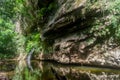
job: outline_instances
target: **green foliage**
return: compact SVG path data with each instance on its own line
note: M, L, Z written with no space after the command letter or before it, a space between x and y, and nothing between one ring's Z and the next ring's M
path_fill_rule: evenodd
M32 73L26 66L23 71L20 72L20 70L18 74L15 74L12 80L41 80L42 71L39 69L35 69Z
M44 16L51 12L56 6L56 4L55 3L51 3L47 6L43 6L39 7L39 5L34 5L38 3L35 1L32 2L31 0L0 0L0 58L9 58L14 56L16 52L17 53L25 53L24 50L25 49L28 53L34 46L36 53L38 53L43 50L45 50L45 47L40 39L39 26L38 24L40 20L42 20ZM23 31L23 34L18 34L14 31L15 29L14 23L15 23L18 18L20 18L20 23L22 27L21 27Z
M27 52L27 53L33 48L35 48L35 53L41 53L39 52L48 53L52 52L53 48L52 50L52 47L48 47L50 46L45 42L43 42L40 38L40 33L38 32L34 33L29 34L26 38L25 47L25 48Z
M40 34L38 33L31 33L31 35L30 33L28 37L27 35L26 44L26 51L28 52L34 47L36 51L37 54L40 50L41 52L40 39Z
M15 37L14 39L15 34L14 29L15 26L14 26L13 22L15 18L15 14L14 11L15 13L14 9L15 5L15 0L0 0L0 58L3 59L7 58L11 58L15 56L16 49L15 44L16 46L15 41Z
M10 57L12 52L13 56L16 54L14 54L16 50L15 45L14 38L15 34L13 30L14 26L11 22L8 21L8 22L2 19L0 19L0 58L3 58Z
M6 20L8 20L9 18L9 20L14 17L15 17L14 10L15 5L16 7L15 0L0 0L0 17Z
M57 7L57 5L53 2L51 3L47 6L43 6L39 7L39 5L35 5L31 3L36 3L35 4L37 3L33 1L33 2L30 1L32 0L28 1L29 0L18 2L19 1L21 0L17 0L18 5L18 6L15 7L16 12L21 15L22 15L22 22L20 23L24 24L21 26L23 26L23 30L24 34L22 34L26 37L25 48L26 52L27 50L27 54L34 46L36 53L42 52L40 51L45 51L46 49L46 53L47 52L46 48L44 44L45 43L41 41L40 36L40 29L39 25L40 27L40 22L44 22L44 17L46 17L46 15L50 14L51 11Z
M114 29L114 36L115 38L120 40L120 1L118 0L116 0L112 2L109 7L109 10L111 14L110 18L111 24L110 23L111 28L112 29L109 29L113 31ZM113 35L112 33L111 35Z
M95 37L99 37L103 39L103 40L112 38L112 40L119 41L120 41L120 0L113 0L115 1L111 0L109 1L103 0L99 1L101 0L93 0L95 1L89 0L89 3L86 9L90 11L91 9L95 9L95 8L100 10L101 12L102 13L98 15L98 17L96 17L94 22L93 23L91 28L89 29L91 30L87 30L87 33L89 33L95 36ZM95 5L91 7L90 7L91 5ZM102 17L99 17L100 15ZM93 2L90 2L91 1Z
M33 73L32 75L27 68L26 68L24 72L24 74L25 80L37 80L38 75L42 74L38 71L40 70L35 70L34 72L39 74L37 75ZM23 78L23 80L24 80L24 79Z

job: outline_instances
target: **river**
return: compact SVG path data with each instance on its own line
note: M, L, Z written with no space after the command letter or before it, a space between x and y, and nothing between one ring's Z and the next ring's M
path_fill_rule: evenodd
M32 61L31 64L31 68L27 65L25 61L18 61L20 62L14 61L2 61L4 62L0 62L0 80L120 80L120 71L115 69L98 68L93 67L89 67L74 65L67 65L59 64L54 62L40 61Z

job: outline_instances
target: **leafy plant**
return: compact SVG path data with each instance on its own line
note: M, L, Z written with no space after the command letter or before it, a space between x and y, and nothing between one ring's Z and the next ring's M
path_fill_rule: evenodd
M28 37L27 35L26 46L26 51L28 52L34 47L36 50L36 52L39 52L41 48L40 45L40 34L38 33L32 33L31 35L30 33Z
M16 51L14 39L15 33L13 30L14 26L11 22L8 21L8 22L2 19L0 19L0 52L1 56L0 57L3 58L7 58L7 56L10 57L12 53L13 57L15 55L15 51Z
M101 0L92 0L94 1L89 0L88 3L88 4L86 8L87 11L90 11L92 9L98 9L100 10L102 14L99 14L96 18L95 16L95 20L91 26L91 29L90 27L88 31L87 29L87 35L88 33L94 35L96 37L100 37L105 40L106 39L114 38L111 40L119 41L120 39L120 23L119 25L120 21L120 1L118 0L114 0L114 1L112 0L108 1L104 0L100 1ZM91 8L91 5L95 5L93 6ZM99 17L100 16L102 17Z

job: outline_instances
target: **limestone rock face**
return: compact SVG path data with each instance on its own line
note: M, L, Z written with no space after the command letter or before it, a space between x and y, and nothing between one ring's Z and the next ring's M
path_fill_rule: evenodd
M49 21L44 27L41 38L45 41L52 41L53 53L51 54L46 54L41 58L48 59L52 59L58 61L56 62L69 63L83 63L92 65L111 66L115 66L120 67L120 61L119 57L116 57L116 53L113 51L118 50L118 48L113 50L112 51L112 47L107 47L111 45L103 39L101 36L96 35L94 34L98 31L93 31L93 33L92 33L89 31L95 22L96 20L100 20L107 17L107 13L108 14L106 10L104 10L105 15L103 17L103 11L102 13L101 9L103 5L99 5L96 3L91 3L86 0L58 0L58 3L57 3L59 7L57 11L56 9L55 15L51 16L49 16ZM120 56L120 53L118 52L117 51L117 56ZM108 7L106 5L108 4L106 2L104 7ZM102 26L101 28L99 29L102 29ZM113 43L112 45L114 45ZM104 25L103 27L104 28Z

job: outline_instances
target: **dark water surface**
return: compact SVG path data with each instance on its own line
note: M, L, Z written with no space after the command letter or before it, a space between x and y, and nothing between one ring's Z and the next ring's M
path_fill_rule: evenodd
M0 80L120 80L120 71L118 70L112 69L98 68L86 67L71 65L65 65L49 62L33 61L31 62L31 66L26 64L27 63L23 61L17 62L6 61L4 62L0 62Z

